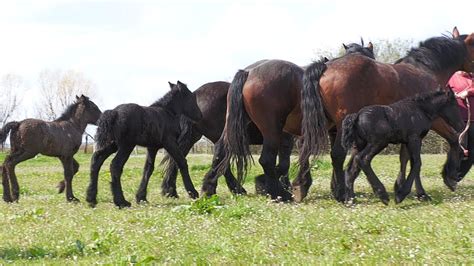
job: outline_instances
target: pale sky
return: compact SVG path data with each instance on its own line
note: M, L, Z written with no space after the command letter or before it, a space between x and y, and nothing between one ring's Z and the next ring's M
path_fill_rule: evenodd
M427 1L374 1L362 0L340 1L177 1L39 1L0 1L0 74L13 73L21 76L25 81L27 89L23 94L23 105L29 105L35 102L38 94L37 83L39 72L44 69L72 69L82 72L97 85L98 103L102 110L110 109L121 103L134 102L144 105L151 104L168 90L168 81L182 80L192 91L207 82L222 80L230 81L237 70L261 59L283 59L302 65L310 63L318 49L338 49L342 43L357 42L361 35L367 41L371 40L400 38L418 41L450 32L456 25L462 34L474 32L471 1Z

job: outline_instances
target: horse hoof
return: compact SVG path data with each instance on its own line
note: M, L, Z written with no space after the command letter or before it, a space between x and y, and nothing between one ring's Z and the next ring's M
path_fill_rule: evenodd
M120 202L116 202L115 204L118 208L119 206L119 209L127 208L131 207L131 203L127 201L124 201Z
M294 185L292 189L293 197L294 201L299 203L300 202L307 196L307 191L303 186L299 185Z
M396 193L395 197L395 201L397 205L398 204L402 202L405 198L406 197L398 193Z
M88 202L88 206L92 208L95 208L97 204L97 202L95 201L93 202Z
M188 194L190 198L195 199L199 198L199 193L195 190L193 191L188 191Z
M71 197L66 199L68 200L66 201L74 203L78 203L81 201L75 197Z
M163 190L162 193L162 195L169 198L178 198L178 195L176 190L174 190L170 189L172 190L165 190L167 191Z
M145 198L138 198L137 196L136 200L137 204L147 204L148 202L149 201Z
M382 203L387 206L389 203L389 198L388 197L386 198L381 198Z
M419 201L423 202L432 201L431 197L426 194L421 194L416 196Z

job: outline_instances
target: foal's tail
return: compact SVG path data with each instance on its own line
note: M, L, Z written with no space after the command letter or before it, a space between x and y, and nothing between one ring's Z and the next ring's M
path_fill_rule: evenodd
M97 142L97 149L103 148L104 147L109 143L113 141L113 135L112 133L115 122L117 116L117 112L114 110L105 110L107 111L103 112L98 121L97 124L98 127L95 135L95 139Z
M0 143L2 144L5 142L8 135L10 131L15 130L19 127L20 123L20 122L13 121L8 123L1 129L0 130Z
M301 109L303 118L302 119L302 145L300 149L300 155L299 162L302 166L308 159L311 154L318 155L321 153L326 146L328 138L326 125L327 121L321 96L319 83L320 79L327 67L324 58L318 61L313 63L305 70L303 78L303 88L301 91Z
M342 137L341 141L342 145L346 150L350 150L355 140L355 126L354 128L357 118L357 113L352 113L354 114L350 114L345 117L342 123Z
M237 177L239 183L242 184L247 170L248 162L252 160L247 133L247 123L249 119L244 107L242 91L245 83L248 77L249 72L244 70L239 70L234 77L229 89L227 98L228 102L226 122L223 134L224 138L224 145L225 155L223 159L219 164L216 171L220 174L224 173L230 162L235 160L238 174Z

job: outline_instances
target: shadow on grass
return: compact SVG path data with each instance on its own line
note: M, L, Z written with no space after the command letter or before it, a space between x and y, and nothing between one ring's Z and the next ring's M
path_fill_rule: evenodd
M31 260L42 259L46 257L53 258L51 257L56 257L56 256L55 252L47 250L41 247L32 247L24 249L24 248L15 247L12 247L8 248L0 248L0 258L6 260L10 261L19 260Z

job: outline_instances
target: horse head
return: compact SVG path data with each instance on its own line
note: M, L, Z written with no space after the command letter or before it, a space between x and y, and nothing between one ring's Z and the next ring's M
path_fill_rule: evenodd
M202 114L198 106L197 102L196 97L187 87L183 82L177 81L177 84L170 83L171 90L175 90L179 93L180 97L179 103L181 110L182 114L190 119L195 122L196 122L202 119Z

